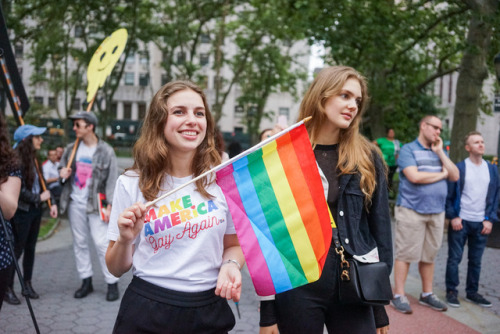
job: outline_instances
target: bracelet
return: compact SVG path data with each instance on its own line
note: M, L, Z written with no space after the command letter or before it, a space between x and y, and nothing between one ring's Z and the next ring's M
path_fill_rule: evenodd
M222 265L229 264L227 263L232 263L236 264L239 270L241 270L241 266L238 261L237 261L233 259L229 259L224 261L223 261Z

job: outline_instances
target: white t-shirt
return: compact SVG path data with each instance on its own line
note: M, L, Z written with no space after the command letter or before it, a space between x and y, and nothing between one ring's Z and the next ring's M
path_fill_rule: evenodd
M208 192L215 197L211 199L207 199L201 196L193 183L157 203L154 207L148 209L144 226L135 242L135 248L133 256L133 274L153 284L173 290L187 292L196 292L208 290L215 287L220 267L222 263L223 245L224 234L235 234L235 228L224 196L219 186L214 183L207 188ZM108 239L116 241L119 235L117 220L122 211L136 202L146 202L138 186L139 178L135 172L128 172L118 178L114 194L113 205L108 230ZM159 193L158 197L177 187L190 181L193 177L175 178L167 175L162 188L167 190Z
M76 155L76 172L73 184L72 185L72 191L70 196L72 200L79 203L79 204L86 205L87 203L89 188L88 186L91 181L92 173L92 158L97 148L97 145L90 147L86 145L83 141L81 141L77 150Z
M488 190L488 186L490 181L490 176L487 164L483 159L482 162L479 166L471 162L468 157L465 161L465 181L460 204L460 218L468 221L477 222L481 222L485 219L486 198Z
M47 160L45 164L42 165L43 175L46 180L59 177L58 167L60 163L56 161L54 164L51 160ZM48 183L48 188L51 189L59 185L57 181L49 184Z

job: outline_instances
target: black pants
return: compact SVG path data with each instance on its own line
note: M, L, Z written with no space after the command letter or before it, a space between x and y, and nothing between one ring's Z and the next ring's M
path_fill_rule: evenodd
M338 300L338 270L337 266L338 256L332 246L329 251L321 277L318 281L276 295L276 308L279 330L281 334L322 334L325 324L329 333L369 334L376 333L376 328L372 306L340 304Z
M32 206L28 212L20 210L17 210L11 222L13 227L14 239L15 243L14 248L16 259L19 259L24 251L23 264L22 262L23 270L23 276L25 281L31 281L34 267L35 255L35 250L41 222L42 212L41 208L34 207ZM11 275L9 285L13 286L15 270L11 270Z
M398 166L397 165L395 166L389 166L388 169L388 189L391 191L393 191L393 182L394 176L397 170Z
M214 289L196 293L188 293L171 290L159 287L134 276L122 299L113 332L117 334L130 333L195 334L201 333L226 334L235 326L235 319L227 300L215 295Z

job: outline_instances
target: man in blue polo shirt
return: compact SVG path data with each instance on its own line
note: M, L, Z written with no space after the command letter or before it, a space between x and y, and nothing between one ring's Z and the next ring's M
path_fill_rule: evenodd
M404 287L411 262L419 262L419 271L422 281L422 292L420 296L419 303L440 311L447 311L446 305L433 294L434 261L442 242L444 226L444 215L447 192L447 184L446 180L457 181L459 177L459 170L443 151L443 142L440 136L442 125L441 120L435 116L426 116L419 122L419 135L416 140L403 146L398 159L398 165L400 169L400 181L395 213L396 223L395 241L396 255L394 267L394 298L391 303L398 311L407 314L411 314L412 310L406 297Z

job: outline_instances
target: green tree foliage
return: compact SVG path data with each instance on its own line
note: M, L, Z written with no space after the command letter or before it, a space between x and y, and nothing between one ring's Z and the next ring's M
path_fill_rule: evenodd
M356 68L368 79L371 98L371 103L365 118L365 130L367 135L373 138L385 135L385 126L395 128L397 136L405 141L413 139L417 131L417 122L424 114L441 114L435 106L437 101L433 96L433 89L436 79L457 70L460 58L460 52L464 47L463 37L466 32L466 24L468 16L468 7L459 1L412 1L366 0L362 1L336 0L326 2L319 1L292 1L286 9L290 21L301 22L300 26L311 41L323 43L327 51L325 59L326 63L347 65Z
M14 32L15 40L29 45L30 52L27 56L31 59L34 69L31 83L35 88L41 86L49 89L56 101L64 99L64 110L55 109L60 119L72 113L74 101L78 90L86 90L86 70L92 56L102 41L114 31L120 28L126 28L130 38L125 51L126 56L139 48L136 39L143 21L149 20L151 15L149 6L140 6L141 0L123 1L118 0L88 1L61 0L57 2L45 0L19 0L6 3L9 9L8 25ZM105 124L114 115L110 115L110 106L122 75L125 63L123 61L118 64L103 88L99 90L94 109L101 120L101 124Z
M490 47L494 31L500 29L499 10L499 0L493 0L481 1L475 0L464 0L463 2L470 7L471 15L468 26L468 32L466 40L466 47L461 61L460 72L457 83L457 97L455 105L450 157L454 161L459 161L469 155L463 148L464 146L463 139L468 132L475 130L480 109L482 94L483 82L489 76L487 63L491 62Z

